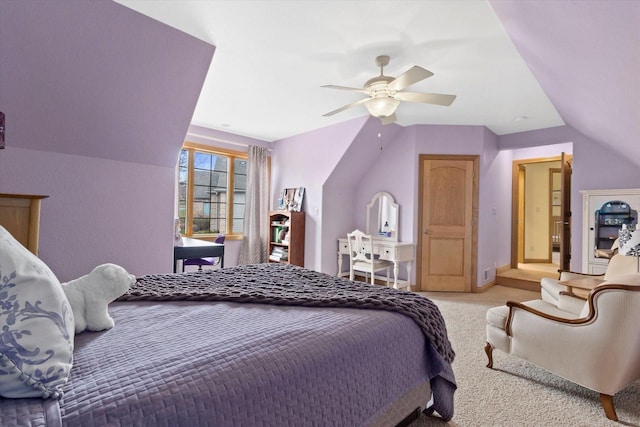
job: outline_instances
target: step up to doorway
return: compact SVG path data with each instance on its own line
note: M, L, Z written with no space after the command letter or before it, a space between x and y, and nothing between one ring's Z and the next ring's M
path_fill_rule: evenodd
M549 273L538 271L519 269L510 269L503 271L497 273L496 280L496 284L499 285L533 291L540 291L540 282L543 277L557 278L558 274Z

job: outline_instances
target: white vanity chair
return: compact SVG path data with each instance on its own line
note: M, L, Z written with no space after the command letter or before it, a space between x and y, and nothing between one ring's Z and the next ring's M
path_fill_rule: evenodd
M369 276L371 284L375 284L375 272L385 270L386 272L386 285L389 286L389 272L392 265L390 261L380 259L375 257L371 235L368 235L359 230L356 230L347 234L349 247L350 269L349 276L350 280L355 280L355 271L364 272L368 278Z
M413 243L398 242L399 216L399 206L388 192L377 192L366 206L366 228L365 233L372 236L373 253L381 260L390 261L393 265L393 288L410 288L410 281L412 269L412 263L414 259L415 247ZM349 277L349 271L342 272L343 256L348 256L350 252L347 236L338 239L338 275ZM407 263L407 280L398 279L401 263Z

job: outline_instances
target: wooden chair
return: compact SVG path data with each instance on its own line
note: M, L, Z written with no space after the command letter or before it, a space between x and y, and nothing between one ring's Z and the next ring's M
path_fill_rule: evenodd
M368 235L359 230L356 230L347 234L349 247L350 263L350 279L354 281L355 275L355 271L363 272L371 277L370 283L375 285L375 271L386 270L387 286L390 286L390 270L393 265L392 262L375 258L373 251L373 247L371 235Z

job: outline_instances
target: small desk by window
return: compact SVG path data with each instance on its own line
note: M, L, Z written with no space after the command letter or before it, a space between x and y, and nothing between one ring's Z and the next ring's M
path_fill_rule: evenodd
M174 246L174 263L173 272L176 273L177 271L178 260L196 258L215 257L219 257L221 261L220 266L224 268L224 244L217 243L196 239L185 237L183 237L183 246Z

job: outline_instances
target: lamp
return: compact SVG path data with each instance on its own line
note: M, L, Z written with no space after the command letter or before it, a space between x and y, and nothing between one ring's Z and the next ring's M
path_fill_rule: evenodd
M637 271L640 272L640 230L636 230L636 226L634 225L623 224L621 229L619 231L619 253L628 256L635 256L637 259Z
M379 118L383 118L388 117L394 114L397 108L400 103L400 101L394 98L383 95L381 96L372 98L371 100L367 101L365 105L370 114L375 117Z

